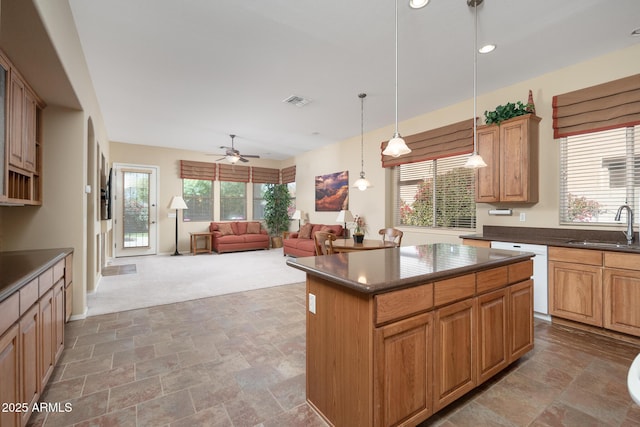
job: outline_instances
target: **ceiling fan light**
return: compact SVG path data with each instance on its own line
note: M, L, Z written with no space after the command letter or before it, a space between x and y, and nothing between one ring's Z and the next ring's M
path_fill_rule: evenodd
M479 154L475 153L470 157L469 157L464 166L465 168L476 169L484 167L487 167L487 165L483 159Z
M495 50L496 49L496 45L492 44L487 44L478 49L478 52L482 54L486 54L491 52Z
M409 6L414 9L418 9L423 7L426 6L429 2L429 0L409 0Z
M226 157L227 161L228 161L233 164L237 163L240 159L240 157L236 155L227 155Z
M393 137L389 142L382 154L394 157L398 157L402 155L410 153L411 149L407 146L403 138L396 132Z

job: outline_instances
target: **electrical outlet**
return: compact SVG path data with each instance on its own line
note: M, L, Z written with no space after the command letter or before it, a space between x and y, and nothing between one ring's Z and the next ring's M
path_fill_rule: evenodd
M309 311L314 314L316 313L316 296L313 294L309 293L309 297L308 295L309 301Z
M521 222L525 222L526 220L526 213L522 212L521 211L519 218L519 219Z

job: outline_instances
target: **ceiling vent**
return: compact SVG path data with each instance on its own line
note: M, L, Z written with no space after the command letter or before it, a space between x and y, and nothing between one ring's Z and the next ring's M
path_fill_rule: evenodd
M287 98L282 101L282 102L297 106L297 107L301 107L306 105L310 103L312 101L309 99L307 99L300 96L292 95Z

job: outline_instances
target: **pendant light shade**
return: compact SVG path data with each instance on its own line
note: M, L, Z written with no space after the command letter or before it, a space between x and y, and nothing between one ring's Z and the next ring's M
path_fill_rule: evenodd
M475 169L485 167L487 167L487 165L478 153L477 136L477 55L478 51L477 46L477 11L478 7L484 0L467 0L468 7L474 7L474 43L473 47L474 51L473 72L473 145L474 151L472 156L467 161L464 166L466 168L471 168Z
M410 153L411 149L406 144L398 132L398 5L396 0L395 3L395 133L381 154L394 157L398 157L402 155Z
M364 99L367 95L365 93L361 93L357 96L361 99L361 167L360 178L354 182L354 187L358 188L361 192L365 190L371 186L370 182L365 178L364 165L363 159L364 157L363 141L364 129Z

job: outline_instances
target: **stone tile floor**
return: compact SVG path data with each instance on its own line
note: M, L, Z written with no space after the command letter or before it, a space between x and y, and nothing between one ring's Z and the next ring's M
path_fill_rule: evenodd
M43 412L34 414L28 423L33 426L319 426L326 425L305 402L305 285L301 283L92 317L68 323L65 330L66 347L41 401L71 404L71 412ZM626 388L626 372L633 358L640 350L639 346L537 321L535 333L535 349L504 372L464 398L435 415L421 425L456 426L640 426L640 408L631 401Z

